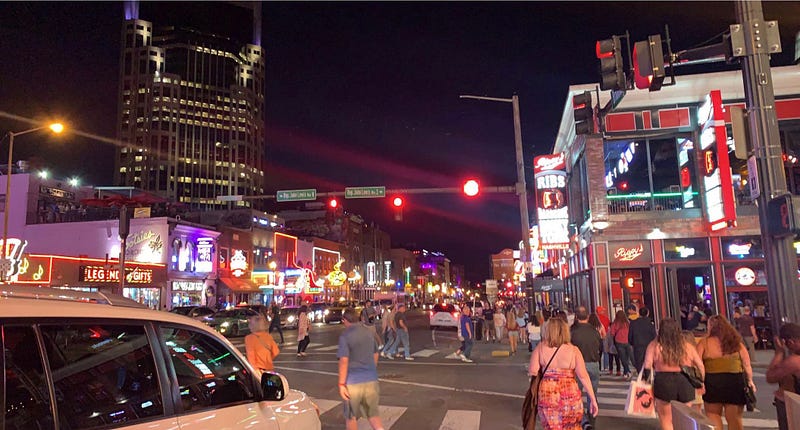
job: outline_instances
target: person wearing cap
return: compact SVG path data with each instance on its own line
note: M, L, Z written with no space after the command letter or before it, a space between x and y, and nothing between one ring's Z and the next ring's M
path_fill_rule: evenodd
M774 338L775 352L766 372L766 382L780 385L774 396L774 404L776 409L778 422L780 430L788 430L788 425L784 395L785 391L800 393L800 325L793 323L787 323L780 327L779 335Z
M649 318L649 309L643 306L638 313L638 318L631 317L628 338L628 343L632 346L633 352L633 361L637 372L641 372L645 356L646 350L649 344L656 336L656 332L653 321Z

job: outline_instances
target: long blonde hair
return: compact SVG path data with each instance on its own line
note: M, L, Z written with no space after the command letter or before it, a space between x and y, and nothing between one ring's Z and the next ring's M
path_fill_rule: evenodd
M571 341L571 334L567 322L559 318L551 318L546 325L542 338L543 337L549 347L558 347Z

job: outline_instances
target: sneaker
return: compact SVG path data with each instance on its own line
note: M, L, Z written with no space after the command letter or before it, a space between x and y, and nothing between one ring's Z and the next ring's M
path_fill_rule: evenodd
M415 360L414 357L412 357L408 356L410 357L405 357L405 360L409 361L413 361Z
M299 358L303 356L302 355L301 353L297 353L297 357Z
M299 353L304 357L305 357L308 355L304 352Z
M458 350L454 353L456 357L462 357L462 354L460 350Z
M391 355L387 355L389 354L383 356L385 357L385 358L389 360L394 360L394 357Z
M468 363L472 363L474 361L466 357L462 356L461 359L464 362Z
M630 373L626 373L622 375L624 379L630 379L631 375Z
M621 371L617 371L616 374L616 376L622 376Z

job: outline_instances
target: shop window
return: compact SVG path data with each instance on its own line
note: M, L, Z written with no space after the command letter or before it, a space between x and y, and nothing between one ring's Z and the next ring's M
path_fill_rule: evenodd
M3 352L0 358L3 364L5 377L5 414L4 429L19 430L35 429L48 430L54 428L54 420L51 411L51 400L47 386L40 351L35 333L32 327L7 325L0 328L2 332Z
M757 236L740 236L738 237L732 237L722 238L721 242L723 258L728 259L740 260L743 259L764 259L764 251L762 245L761 237Z
M696 238L692 239L664 240L664 255L666 261L710 260L708 239L704 238Z
M254 401L256 396L253 376L227 347L212 337L205 334L175 327L162 327L160 331L170 356L179 385L181 403L185 412Z
M59 418L62 427L86 429L126 425L159 416L164 413L158 377L151 349L143 325L87 324L61 324L52 326L42 325L41 331L51 370L56 395Z

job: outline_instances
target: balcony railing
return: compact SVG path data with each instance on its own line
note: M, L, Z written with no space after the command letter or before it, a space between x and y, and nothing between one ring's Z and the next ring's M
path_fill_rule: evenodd
M620 213L648 211L667 211L680 210L684 208L684 194L680 192L648 193L624 194L607 195L609 214ZM693 192L690 200L694 200L697 193Z

